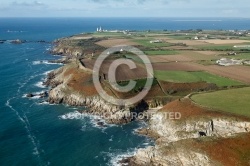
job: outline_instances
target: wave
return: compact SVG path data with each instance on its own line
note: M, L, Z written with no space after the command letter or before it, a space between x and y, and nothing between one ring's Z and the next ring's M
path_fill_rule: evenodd
M45 72L44 71L43 75L47 75L53 71L55 70L50 70Z
M43 83L44 82L40 81L36 83L35 86L41 88L46 88L45 84L44 86Z
M62 63L58 63L50 62L47 60L42 60L40 61L33 61L32 64L35 65L45 64L48 65L64 65Z
M31 97L28 98L32 99L40 99L41 98L40 94L47 92L45 91L41 91L37 92L31 93L35 96ZM27 95L29 94L25 94L21 97L23 98L27 98Z
M24 126L25 130L26 128L27 135L34 147L33 150L33 154L38 157L40 163L42 162L39 150L39 146L38 146L39 144L36 138L32 133L31 131L31 127L28 119L26 115L24 113L22 117L21 114L10 104L11 100L15 99L15 97L8 99L5 104L8 107L13 111Z
M102 132L105 132L105 128L106 130L109 127L113 127L118 125L112 124L107 124L103 118L102 120L100 116L91 115L86 113L80 113L79 111L75 111L73 112L72 112L59 116L59 119L66 120L85 120L83 121L88 122L87 125L90 125L92 127L98 128L102 130ZM87 129L83 125L82 131L84 131ZM89 121L84 121L87 119L89 119ZM76 109L75 107L74 109ZM86 125L85 123L84 125Z
M119 163L122 159L131 157L135 155L139 148L131 148L126 151L127 152L123 152L120 150L114 150L114 152L102 152L101 153L103 156L105 160L106 158L106 157L110 158L109 162L108 163L109 166L124 166L124 164ZM111 151L111 149L109 150Z
M8 30L5 32L10 33L23 33L28 31L22 31L12 30Z
M81 112L75 111L73 112L72 112L59 116L60 119L66 120L71 119L69 120L78 119L83 119L84 118L83 114L79 113Z

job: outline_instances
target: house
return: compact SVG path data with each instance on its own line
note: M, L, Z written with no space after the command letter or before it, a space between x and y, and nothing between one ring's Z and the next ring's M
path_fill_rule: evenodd
M237 60L233 59L221 58L221 59L216 61L217 64L223 66L240 65L244 64L243 63L243 60Z
M197 40L199 39L198 36L196 36L192 39Z
M150 43L162 43L162 41L160 40L154 40L150 41Z
M231 52L227 53L227 55L237 55L237 53L235 52Z

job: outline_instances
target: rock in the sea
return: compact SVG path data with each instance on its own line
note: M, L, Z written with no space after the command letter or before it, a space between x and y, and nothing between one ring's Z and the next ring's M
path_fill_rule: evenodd
M21 44L27 42L19 39L15 39L17 40L12 40L11 43L14 44Z
M27 98L31 98L34 97L34 94L30 93L26 95Z
M102 122L98 122L97 125L103 127L104 125L104 123Z
M46 91L44 92L43 92L39 94L40 98L43 98L48 97L48 92Z
M2 44L7 40L0 40L0 44Z
M46 41L44 40L39 40L36 42L41 43L46 43Z

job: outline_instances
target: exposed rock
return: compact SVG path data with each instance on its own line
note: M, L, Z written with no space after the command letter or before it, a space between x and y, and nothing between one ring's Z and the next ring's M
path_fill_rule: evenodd
M149 147L145 149L139 149L135 156L124 161L129 165L158 165L170 165L168 166L177 165L187 165L194 166L199 165L204 166L213 165L217 165L221 161L216 161L210 158L205 152L198 149L194 149L188 140L197 139L202 139L208 137L213 139L218 138L218 139L231 138L238 134L250 132L250 122L241 118L228 116L220 113L212 113L208 111L202 112L202 109L197 106L193 106L190 102L175 101L175 104L168 104L163 110L163 111L158 111L151 119L149 128L143 129L138 130L138 133L157 139L155 147ZM179 120L171 120L166 117L164 113L171 111L177 111L177 110L183 113L183 118ZM191 116L187 116L185 112L186 110L190 110ZM168 109L164 111L164 109Z
M31 98L35 96L31 93L30 93L26 95L27 98Z
M67 66L58 69L48 74L48 78L47 80L44 84L48 85L46 86L51 86L52 88L49 93L49 97L48 101L51 103L55 103L58 104L63 103L68 104L74 106L87 106L91 108L86 111L87 113L99 116L106 120L107 123L122 124L126 123L131 121L130 108L119 108L119 107L106 102L97 94L92 96L86 96L81 93L74 91L69 85L68 87L69 81L70 79L71 81L71 75L67 76L65 76L65 72L68 72L69 70Z
M43 98L48 97L48 92L46 91L44 92L43 92L39 94L40 98Z
M6 43L5 42L6 40L0 40L0 44Z
M17 40L12 40L11 43L14 44L21 44L27 42L25 40L15 39Z

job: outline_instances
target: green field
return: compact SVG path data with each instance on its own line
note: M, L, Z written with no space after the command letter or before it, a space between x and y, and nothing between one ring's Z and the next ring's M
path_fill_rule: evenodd
M189 40L197 35L194 35L196 34L192 35L188 34L188 35L183 34L181 35L168 35L167 37L178 40Z
M242 59L246 60L250 60L250 52L248 53L242 53L238 54L235 56L230 56L230 58L239 59L240 59L244 60Z
M250 48L235 48L234 45L208 45L204 46L196 46L196 48L207 50L213 50L217 51L215 50L222 51L234 51L245 50L249 50ZM248 43L246 44L237 44L240 45L248 45Z
M135 55L128 54L124 56L126 59L130 59L134 61L139 63L143 63L143 61L139 56Z
M204 81L209 83L213 83L220 87L226 86L230 86L243 85L243 83L226 78L214 75L206 72L200 71L195 72L177 71L155 71L154 76L158 79L164 81L180 83L184 83L197 82Z
M172 45L169 43L163 43L165 42L161 43L150 43L151 40L156 40L154 39L137 39L133 40L133 41L145 47L167 47Z
M211 108L227 112L250 117L250 88L248 87L246 88L241 88L237 89L225 90L207 93L193 95L191 98L192 98L192 100L201 105Z
M158 50L154 51L145 51L143 52L147 55L174 55L180 53L178 51L170 50Z
M126 35L122 33L117 33L119 32L115 33L117 32L96 32L92 34L94 35L92 36L99 37L125 37Z
M140 91L145 87L147 80L148 79L140 79L138 80L133 80L136 82L136 86L133 88L133 91L136 92ZM118 85L123 86L127 86L129 82L130 81L121 81L123 82L118 82ZM157 80L152 78L153 79L152 86L156 85L157 84Z

